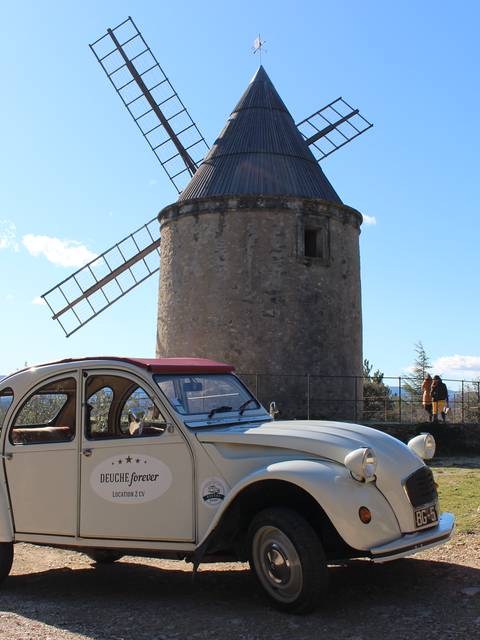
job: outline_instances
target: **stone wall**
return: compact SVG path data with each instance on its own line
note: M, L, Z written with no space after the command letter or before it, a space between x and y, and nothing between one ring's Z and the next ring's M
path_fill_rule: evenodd
M359 237L361 215L351 208L318 200L270 197L225 197L212 199L179 202L164 209L159 215L162 241L159 299L157 352L158 357L179 356L207 357L231 363L243 373L349 376L361 375L362 365ZM305 409L303 397L297 397L294 386L289 390L282 378L272 378L271 389L264 389L262 396L283 395L289 397L287 417L304 415ZM327 389L322 401L330 400L329 416L342 417L347 396L351 400L352 390L337 384L333 394ZM319 256L304 257L305 227L318 233Z

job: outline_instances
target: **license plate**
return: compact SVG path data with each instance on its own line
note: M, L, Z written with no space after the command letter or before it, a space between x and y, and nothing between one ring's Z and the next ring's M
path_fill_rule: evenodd
M416 527L418 528L434 523L438 522L438 517L436 509L434 505L423 507L424 508L415 509L414 513L415 523Z

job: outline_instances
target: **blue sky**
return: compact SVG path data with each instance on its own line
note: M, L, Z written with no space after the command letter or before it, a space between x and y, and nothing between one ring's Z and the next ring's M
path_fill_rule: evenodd
M0 160L0 299L2 338L0 345L0 373L8 373L24 365L69 356L107 354L152 356L155 348L157 281L156 276L67 340L58 325L50 319L47 307L34 303L40 294L68 275L82 258L97 254L156 215L159 210L176 199L174 190L92 55L87 45L131 14L209 143L214 140L259 64L250 49L259 31L267 42L263 64L297 122L340 95L359 108L376 126L321 164L343 201L371 218L361 234L364 356L390 376L403 373L413 360L413 344L421 339L437 370L452 378L480 376L479 289L478 106L480 102L478 27L480 12L477 2L411 1L391 3L373 1L322 3L315 1L171 2L84 1L80 2L19 2L5 7L0 29L0 69L3 86L0 116L2 150Z

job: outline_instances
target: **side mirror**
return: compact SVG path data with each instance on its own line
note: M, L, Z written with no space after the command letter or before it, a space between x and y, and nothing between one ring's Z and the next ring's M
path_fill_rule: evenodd
M271 401L269 407L269 413L273 420L275 420L276 416L279 414L279 410L277 408L276 403L275 401Z

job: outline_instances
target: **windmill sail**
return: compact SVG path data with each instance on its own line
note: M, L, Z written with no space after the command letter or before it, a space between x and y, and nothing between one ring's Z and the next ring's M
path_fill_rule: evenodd
M314 155L319 162L372 127L374 126L360 114L358 109L355 109L340 97L322 108L300 122L296 125L307 143L315 148Z
M144 137L170 179L179 193L194 173L208 150L208 146L195 123L130 16L113 29L108 29L106 34L89 46Z
M158 219L155 218L127 236L41 296L52 312L52 319L57 320L67 337L71 335L110 306L159 270L160 238Z

